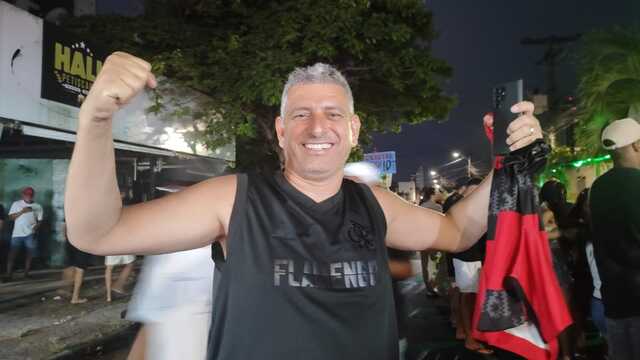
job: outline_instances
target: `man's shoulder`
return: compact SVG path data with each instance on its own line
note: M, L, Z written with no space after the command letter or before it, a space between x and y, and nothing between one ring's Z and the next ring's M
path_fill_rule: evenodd
M394 193L388 189L381 186L376 185L360 184L356 184L361 187L364 188L370 189L371 192L378 201L389 198L395 198L397 197L395 193Z
M24 207L24 201L22 200L17 200L19 201L15 201L11 204L10 211L19 211L19 208Z
M637 181L640 180L640 169L624 168L613 168L599 177L593 182L592 189L592 194L595 193L606 190L613 186L616 191L624 190L620 188L620 186L632 189L637 188Z
M211 178L191 187L194 189L188 189L190 194L195 194L195 196L201 199L218 199L217 203L227 203L227 200L235 199L236 194L238 187L242 183L241 179L245 177L244 174L229 174Z

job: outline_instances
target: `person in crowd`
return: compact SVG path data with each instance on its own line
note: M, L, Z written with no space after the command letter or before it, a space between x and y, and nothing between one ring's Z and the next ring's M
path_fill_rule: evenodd
M460 304L460 291L455 279L455 269L453 263L453 257L448 253L444 253L438 269L438 274L439 278L445 277L449 285L448 290L448 294L450 306L450 320L452 325L456 330L456 340L464 340L466 336L463 328L459 306ZM454 206L453 205L463 198L465 193L467 184L471 179L465 176L457 179L454 184L453 192L443 201L443 212L445 213Z
M356 114L349 85L336 69L323 63L293 70L283 90L280 115L274 121L277 141L284 154L283 170L270 174L237 174L211 179L167 197L123 208L118 195L114 163L111 121L113 114L147 86L154 87L156 83L148 63L131 55L118 52L108 57L80 110L78 131L66 186L66 211L71 241L81 249L101 254L155 254L186 250L220 242L227 256L217 289L209 340L208 359L314 359L389 360L398 358L398 339L386 247L419 252L428 248L456 252L470 248L486 230L492 174L468 197L458 203L445 215L407 203L387 190L345 180L343 169L350 152L358 143L360 119ZM523 102L514 105L511 110L520 115L511 123L507 142L512 150L523 148L542 137L540 125L533 115L533 103ZM493 119L488 115L484 120L489 126Z
M125 289L126 283L132 273L134 264L136 257L135 255L112 255L105 257L105 276L106 298L107 303L112 301L112 292L120 296L124 296L129 295ZM120 198L124 206L129 204L129 199L127 193L124 189L120 189ZM114 266L124 265L115 283L113 283L113 275Z
M8 251L4 248L6 247L4 234L6 227L6 215L4 206L0 202L0 268L4 268L6 259L6 251Z
M613 168L595 180L590 191L589 206L593 230L593 239L594 253L601 282L601 293L606 321L606 329L610 358L615 360L640 359L640 185L640 125L636 119L626 118L611 122L603 131L601 137L603 148L610 153L614 164Z
M566 200L566 186L555 178L544 183L540 190L539 197L542 204L543 220L547 234L551 251L553 267L566 302L574 319L579 318L572 295L574 291L574 280L571 269L575 269L578 250L575 241L577 233L577 225L569 215L573 205ZM561 357L568 359L576 354L579 331L575 323L562 332L559 339Z
M465 348L482 355L489 355L493 354L493 350L487 347L482 343L474 339L471 334L473 314L475 307L476 295L478 291L479 280L486 247L486 235L483 235L478 242L468 250L454 254L449 254L452 258L455 282L460 293L457 306L456 321L458 327L457 332L461 329L464 341ZM468 179L463 187L464 191L461 197L454 198L454 202L451 206L465 197L470 195L478 186L482 180L476 177Z
M576 319L576 323L581 323L583 330L588 314L598 330L601 336L606 336L606 321L604 315L604 307L602 302L601 289L601 282L597 265L594 254L593 239L593 234L589 206L589 197L590 189L586 188L579 193L575 205L570 214L574 222L578 224L578 235L576 241L577 246L581 249L576 263L576 267L573 269L575 285L573 298L575 303L580 310L579 312L580 317Z
M66 227L66 223L63 223L63 231L65 238L65 248L68 267L63 270L63 282L66 287L71 285L70 300L70 304L81 304L87 302L88 298L80 297L80 293L86 269L90 266L92 255L81 251L71 244L68 240ZM65 288L63 292L67 293Z
M136 257L135 255L113 255L105 257L105 275L106 297L107 302L112 302L112 292L122 296L128 295L128 294L125 288L127 280L132 273L134 264ZM115 282L113 282L113 268L120 265L124 265Z
M443 258L438 252L426 251L420 252L422 268L423 279L426 287L425 292L428 297L433 297L438 295L435 284L436 282L435 278L437 273L438 265L438 259ZM442 206L436 202L437 198L440 197L435 188L429 186L422 189L420 206L426 208L442 213Z
M212 258L212 246L205 246L201 248L159 255L149 255L145 257L141 273L135 286L131 300L127 307L126 320L138 322L142 324L129 355L128 360L142 360L146 359L165 360L182 358L186 359L201 360L206 358L207 338L211 320L211 313L214 295L214 270L215 264ZM179 192L181 188L173 187L171 193ZM173 196L162 192L156 197Z
M43 219L43 210L42 206L34 201L35 192L32 187L25 187L22 191L22 199L13 203L9 211L9 216L10 220L14 221L14 226L11 239L9 257L8 257L6 278L9 282L12 278L14 262L21 248L26 250L24 270L24 278L30 278L29 273L33 258L37 256L37 251L38 247L36 238L37 232Z
M575 234L575 229L569 216L571 210L573 205L566 201L566 188L562 183L554 179L546 182L542 187L540 191L540 200L544 207L545 214L550 226L553 226L552 231L547 231L550 242L554 267L557 276L561 287L565 293L569 294L572 281L570 269L572 264L571 259L573 258L571 248L571 241Z
M421 201L419 205L425 208L431 209L436 211L442 213L443 211L442 205L436 201L439 196L438 190L434 187L428 186L423 188L422 192Z
M399 282L410 278L413 274L410 260L413 255L412 251L405 251L389 248L388 250L389 264L389 268L392 279L392 284L395 307L395 312L397 320L397 327L399 342L399 360L405 360L408 344L407 335L408 337L408 314L406 308L406 300L403 296L401 291Z

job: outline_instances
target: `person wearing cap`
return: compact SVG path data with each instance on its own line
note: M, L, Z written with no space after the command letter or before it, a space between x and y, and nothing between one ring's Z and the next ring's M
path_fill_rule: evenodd
M22 199L13 203L9 211L9 219L14 221L14 226L10 244L10 249L7 267L7 280L12 280L12 275L14 262L19 250L24 247L26 250L24 274L25 278L29 278L29 271L31 266L32 258L37 256L37 243L35 235L40 224L43 218L43 210L42 206L34 202L35 190L31 187L25 187L22 192Z
M633 359L640 359L640 169L640 124L631 117L613 122L604 129L601 139L603 147L610 152L615 166L595 181L592 187L590 197L590 209L594 234L594 252L601 279L601 293L605 312L610 358L618 360Z

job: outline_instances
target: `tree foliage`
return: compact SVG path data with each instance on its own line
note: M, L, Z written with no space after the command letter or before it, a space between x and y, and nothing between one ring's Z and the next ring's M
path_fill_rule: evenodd
M640 30L636 28L629 28L617 27L606 30L595 31L586 35L583 40L580 58L579 77L580 81L578 91L580 102L580 121L577 131L577 145L593 154L601 151L600 140L600 132L610 121L634 114L640 115L640 49Z
M352 86L357 112L363 120L363 141L367 143L372 132L399 131L402 123L414 124L433 119L444 119L454 104L454 99L444 94L440 85L451 75L452 70L445 62L431 56L430 44L436 35L433 29L432 16L421 0L386 0L382 1L348 0L322 1L300 0L274 1L246 0L147 1L146 15L139 17L99 16L72 19L65 25L69 30L90 35L111 48L130 52L151 61L155 72L209 96L207 110L192 115L207 125L197 134L212 149L230 142L234 138L238 139L238 157L241 165L263 165L278 160L278 149L273 128L274 118L278 115L281 92L288 73L296 67L322 62L332 64L344 73Z

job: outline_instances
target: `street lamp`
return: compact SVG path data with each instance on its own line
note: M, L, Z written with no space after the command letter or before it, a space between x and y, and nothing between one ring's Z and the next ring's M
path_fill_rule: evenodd
M432 181L434 184L438 184L438 180L437 179L433 179Z
M472 174L471 169L471 158L470 156L466 156L467 162L467 176L470 177L471 177ZM462 158L466 158L460 153L461 152L456 151L452 152L452 157L457 160Z
M432 177L433 177L437 175L436 171L432 170L431 169L430 174Z

